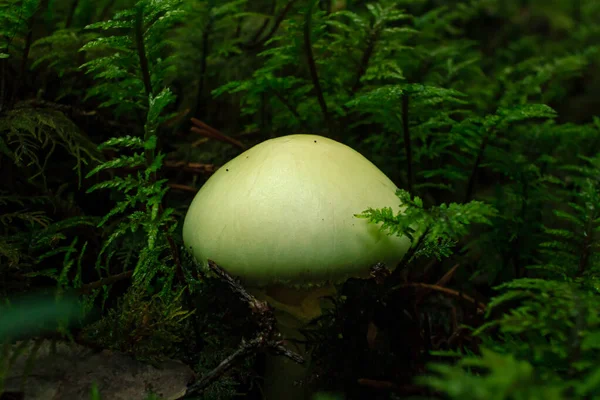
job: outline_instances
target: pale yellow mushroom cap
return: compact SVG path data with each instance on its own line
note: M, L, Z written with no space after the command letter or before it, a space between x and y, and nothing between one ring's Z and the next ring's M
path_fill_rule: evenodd
M257 145L225 164L205 183L192 202L183 224L183 239L185 244L199 262L205 265L208 259L213 260L231 275L239 278L246 284L257 287L280 283L297 287L339 282L354 276L365 276L373 264L381 262L393 269L410 247L409 238L388 236L366 220L353 216L369 208L391 207L397 212L399 208L399 201L395 194L396 186L375 166L359 153L347 146L333 140L319 136L298 134L268 140Z

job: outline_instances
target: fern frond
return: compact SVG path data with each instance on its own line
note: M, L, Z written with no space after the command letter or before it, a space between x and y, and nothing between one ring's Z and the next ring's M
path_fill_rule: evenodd
M470 225L477 224L491 224L492 218L496 216L496 209L482 202L475 201L465 204L445 204L425 210L422 201L419 197L413 197L406 191L398 190L397 194L402 210L395 214L389 206L378 210L370 208L355 217L368 219L370 223L381 224L379 229L386 231L389 235L406 236L414 243L415 239L424 235L424 240L420 240L421 248L416 249L415 255L434 255L439 258L450 255L452 246L468 234Z
M61 112L53 109L22 107L17 106L0 117L0 136L4 141L11 152L11 157L14 163L19 166L34 166L37 171L30 179L41 176L45 183L45 167L58 145L74 158L74 169L81 180L83 176L83 166L93 161L100 161L102 157L95 145L74 123Z
M83 64L81 68L100 82L88 91L87 98L98 97L103 99L101 107L115 107L115 113L120 114L147 110L148 95L153 93L153 87L162 87L168 66L161 55L165 43L162 39L169 28L182 19L185 14L181 8L182 0L157 1L153 0L141 0L130 10L119 12L110 21L103 21L88 25L86 29L100 29L106 31L113 31L118 34L93 39L81 47L80 51L86 52L103 50L104 54Z
M463 357L454 365L438 363L429 365L430 374L418 378L419 383L439 392L446 394L449 399L464 399L473 400L490 398L509 399L515 393L519 393L519 397L525 399L535 399L539 396L548 399L559 400L564 398L564 387L556 383L550 383L540 375L528 361L517 359L514 355L498 353L486 348L481 348L481 356L471 355Z
M4 225L8 225L12 224L15 219L30 223L32 225L37 225L43 227L47 227L52 220L42 211L28 211L24 210L10 213L0 214L0 224Z
M542 373L573 379L572 385L579 386L587 374L593 373L600 348L591 344L597 338L600 331L600 321L597 317L597 309L600 305L600 298L582 279L574 282L539 279L523 278L502 284L497 289L504 291L490 302L487 314L489 316L498 309L511 307L498 318L486 323L475 331L475 335L481 335L493 328L498 330L507 337L519 335L527 338L527 344L523 345L522 341L506 341L494 344L522 359L527 359Z
M543 261L531 268L544 273L547 263L552 264L554 268L547 270L551 273L556 273L561 277L596 277L600 272L600 256L598 252L600 245L600 191L600 182L598 178L600 171L600 158L580 156L581 164L565 166L561 169L571 174L575 186L574 199L566 204L567 208L554 210L553 214L561 223L569 228L555 228L548 226L544 228L547 240L541 243L540 251Z
M0 55L0 59L6 59L10 57L15 47L17 52L21 50L21 43L26 34L28 29L27 24L29 20L34 14L38 6L39 0L5 0L0 3Z

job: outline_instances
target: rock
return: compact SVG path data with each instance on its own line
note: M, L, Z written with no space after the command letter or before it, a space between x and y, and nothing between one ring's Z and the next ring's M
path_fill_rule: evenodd
M34 347L34 342L29 343L10 369L5 381L5 390L11 392L23 391L26 400L89 400L92 386L95 382L99 390L102 399L119 400L144 400L152 392L165 400L173 400L183 397L188 385L195 373L186 365L176 360L165 360L158 367L138 361L125 354L107 350L97 352L80 345L63 342L54 344L49 340L44 340L35 355L33 362L29 361ZM23 388L22 383L24 374L26 374Z

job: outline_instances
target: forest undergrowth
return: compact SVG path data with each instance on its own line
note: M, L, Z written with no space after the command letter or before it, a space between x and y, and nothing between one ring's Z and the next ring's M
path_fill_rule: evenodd
M263 140L296 133L318 134L342 142L362 153L398 185L398 203L407 207L401 215L388 208L366 210L357 216L379 224L388 234L409 236L413 245L399 266L379 266L372 279L346 281L324 315L313 322L306 334L314 365L308 382L317 399L600 399L600 1L583 0L0 0L0 375L0 386L25 345L43 339L117 351L158 366L166 359L179 359L196 372L185 399L261 399L265 351L280 344L251 341L264 327L265 314L248 308L234 282L208 278L182 246L181 227L189 204L203 183L224 163ZM90 388L90 398L101 398L103 391Z

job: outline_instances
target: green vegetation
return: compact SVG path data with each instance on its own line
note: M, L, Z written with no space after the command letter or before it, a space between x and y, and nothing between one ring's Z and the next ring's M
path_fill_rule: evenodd
M413 245L399 266L374 266L371 280L352 279L339 287L326 312L305 330L313 364L305 384L319 398L374 399L600 399L600 3L596 0L95 0L0 0L0 386L24 344L49 339L120 351L150 364L177 358L197 371L197 384L187 398L262 398L265 347L252 340L266 326L231 283L207 278L184 249L181 234L183 219L194 194L217 168L242 151L269 138L298 133L320 134L351 146L373 162L398 186L398 202L407 208L401 215L389 208L356 210L356 217L379 223L387 234L409 236ZM104 398L101 384L90 388L90 398ZM234 361L223 371L218 366L234 354Z

